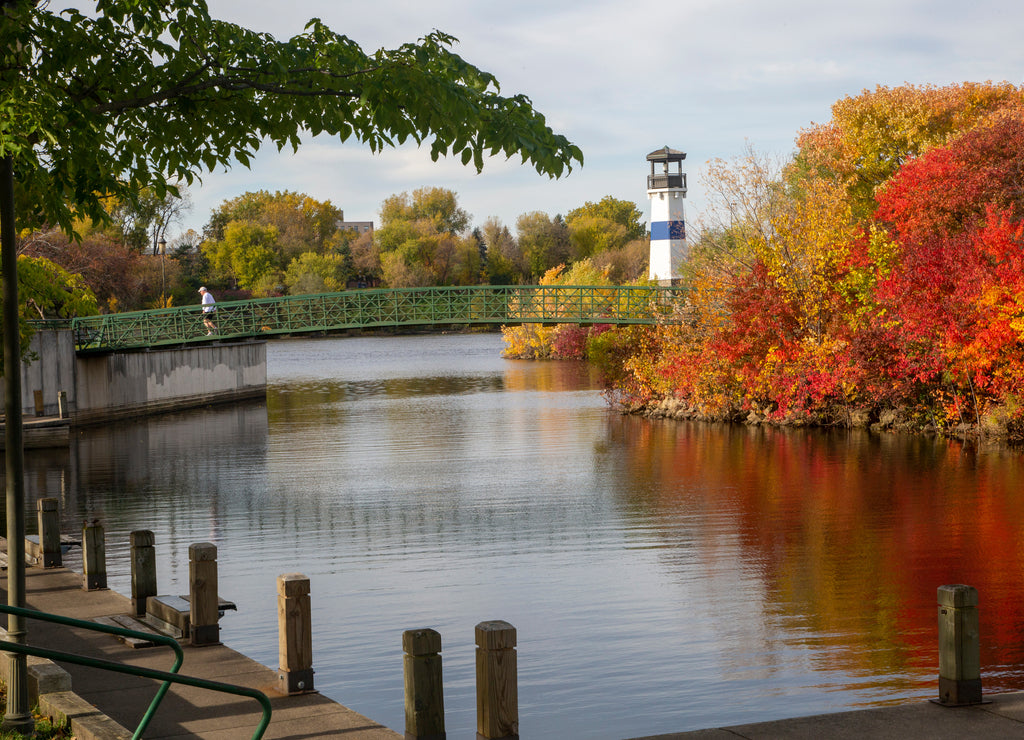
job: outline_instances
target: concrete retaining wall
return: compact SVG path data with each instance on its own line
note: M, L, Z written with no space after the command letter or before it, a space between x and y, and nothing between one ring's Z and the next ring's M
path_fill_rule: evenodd
M167 411L244 398L262 397L266 390L266 346L264 342L208 345L171 349L83 356L77 359L73 423L86 424L114 418Z
M35 333L30 341L30 351L36 359L22 362L22 412L27 417L37 416L36 393L41 394L42 404L42 416L58 416L58 391L65 391L70 397L74 391L75 363L74 343L72 332L68 330L42 330ZM0 382L0 408L2 408L4 397L4 386Z
M76 356L71 331L40 331L33 339L32 348L39 358L22 366L23 415L27 418L36 416L35 392L42 393L44 416L58 416L58 391L67 393L67 408L71 424L90 424L116 418L168 411L239 399L264 397L266 390L266 345L263 341L199 345L168 349Z

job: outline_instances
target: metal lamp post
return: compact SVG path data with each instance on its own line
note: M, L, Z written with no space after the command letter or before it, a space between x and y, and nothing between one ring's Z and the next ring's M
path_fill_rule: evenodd
M166 295L165 266L164 261L166 250L166 240L161 236L158 242L158 250L160 255L161 261L162 293L161 291L161 308L165 308L167 305Z
M6 532L9 562L7 600L8 606L25 607L25 524L24 519L25 497L20 341L18 309L16 234L14 219L14 189L13 158L10 154L0 159L0 251L3 279L3 322L4 388L5 392ZM35 724L28 703L27 660L25 655L10 652L6 657L7 703L1 727L5 730L31 731ZM7 642L26 644L26 626L24 617L11 614L7 622Z

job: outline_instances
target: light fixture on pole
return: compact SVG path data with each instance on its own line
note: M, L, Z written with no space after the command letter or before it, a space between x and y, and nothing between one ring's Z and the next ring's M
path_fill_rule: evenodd
M165 290L166 290L165 273L164 258L166 251L166 242L162 235L157 244L161 260L162 293L161 294L161 307L164 308L167 304Z

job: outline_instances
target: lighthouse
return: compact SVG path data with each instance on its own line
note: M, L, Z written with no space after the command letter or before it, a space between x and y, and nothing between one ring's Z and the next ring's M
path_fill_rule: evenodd
M681 277L680 269L687 252L684 212L684 200L687 192L686 176L682 171L682 162L687 154L667 147L650 152L646 158L650 163L647 192L651 203L649 278L663 285L672 285ZM675 163L675 172L670 171L671 163Z

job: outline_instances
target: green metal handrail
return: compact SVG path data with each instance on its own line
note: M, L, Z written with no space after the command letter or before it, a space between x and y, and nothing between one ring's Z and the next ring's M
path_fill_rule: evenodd
M80 620L18 607L0 604L0 613L7 613L68 626L82 627L89 630L127 637L139 638L171 647L175 655L175 660L170 672L176 674L183 663L184 655L181 647L177 640L165 635L154 633L143 633L129 629ZM153 715L169 689L171 683L164 681L151 703L137 728L133 738L141 738Z
M133 740L139 740L172 683L177 683L214 691L253 698L259 702L263 711L262 718L251 740L260 740L269 725L272 712L269 698L259 690L177 674L185 658L181 646L171 637L153 633L147 633L65 617L24 608L0 604L0 612L83 629L156 642L171 647L175 653L175 663L170 672L125 665L102 659L26 645L8 641L0 641L0 650L50 659L162 681L160 688L133 734Z
M675 314L678 302L686 293L685 289L659 286L446 286L422 288L358 290L324 294L218 302L213 318L218 339L354 329L451 324L567 323L654 324L668 320ZM74 318L72 322L78 352L97 352L174 345L208 340L200 305Z

